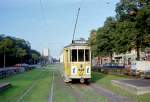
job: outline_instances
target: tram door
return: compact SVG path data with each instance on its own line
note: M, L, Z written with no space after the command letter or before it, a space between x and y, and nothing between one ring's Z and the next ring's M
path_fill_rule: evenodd
M68 68L68 49L64 49L64 60L63 58L64 62L64 74L66 75L68 71L67 72Z

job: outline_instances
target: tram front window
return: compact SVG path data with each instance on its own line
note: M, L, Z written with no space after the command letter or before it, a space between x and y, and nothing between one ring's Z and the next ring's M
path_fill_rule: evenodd
M76 50L72 50L72 56L71 54L72 60L72 62L77 62L77 50L75 49Z
M80 62L84 61L84 50L78 50L78 61Z
M90 54L89 50L85 50L85 61L90 61Z

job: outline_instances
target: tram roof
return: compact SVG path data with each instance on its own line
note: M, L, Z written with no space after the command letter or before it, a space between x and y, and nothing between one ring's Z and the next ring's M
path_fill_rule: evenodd
M83 41L79 40L74 40L72 43L64 47L65 48L73 46L88 46L90 45L86 42L88 41L83 40L85 41L81 40Z

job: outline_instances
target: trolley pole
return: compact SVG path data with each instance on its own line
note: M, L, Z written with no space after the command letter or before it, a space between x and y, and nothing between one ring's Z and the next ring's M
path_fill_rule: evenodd
M80 10L80 8L78 8L78 10L75 23L73 35L72 42L73 43L76 31L78 21Z

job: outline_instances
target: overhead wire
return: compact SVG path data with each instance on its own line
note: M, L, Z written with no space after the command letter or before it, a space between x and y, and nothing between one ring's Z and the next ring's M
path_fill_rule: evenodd
M45 11L44 13L44 8L42 0L40 0L40 2L38 3L40 3L41 15L42 20L46 26L47 23L46 22Z

